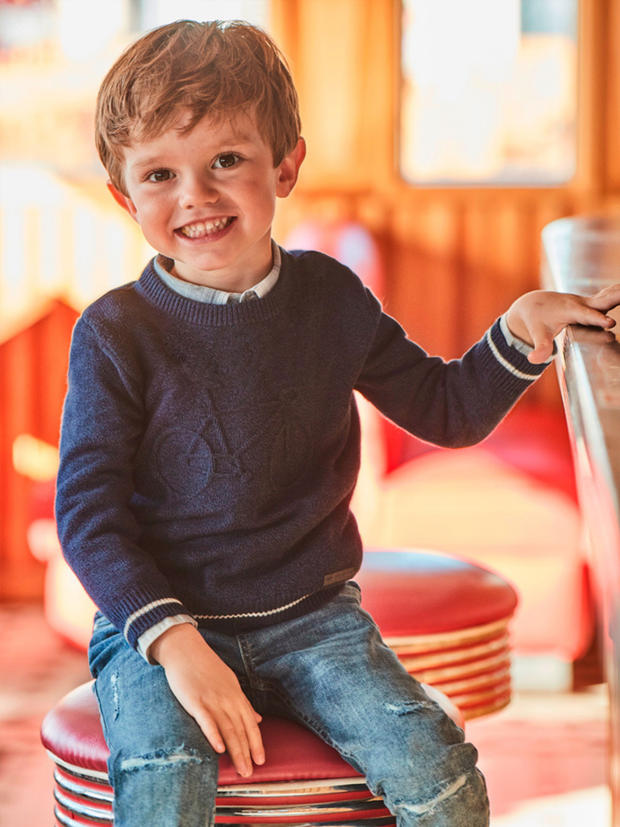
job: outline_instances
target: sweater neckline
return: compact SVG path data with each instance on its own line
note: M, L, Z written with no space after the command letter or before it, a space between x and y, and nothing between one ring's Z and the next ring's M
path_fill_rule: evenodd
M182 295L171 289L160 277L155 270L153 258L146 266L136 285L136 289L150 302L168 314L189 323L211 326L232 326L257 323L267 320L278 314L286 302L291 285L289 262L285 251L280 248L282 264L278 281L266 296L245 302L220 305L201 302Z

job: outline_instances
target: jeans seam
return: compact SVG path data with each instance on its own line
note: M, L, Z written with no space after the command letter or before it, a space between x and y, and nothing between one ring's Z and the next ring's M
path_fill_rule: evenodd
M236 637L238 645L245 671L249 687L253 690L260 689L259 682L257 682L252 653L252 646L250 641L246 635L238 634Z
M93 694L94 694L97 701L98 713L105 742L111 752L109 733L103 713L103 708L100 696L97 680L95 680L92 687Z
M333 741L324 728L296 708L274 682L268 680L263 682L262 689L273 693L292 712L294 717L300 720L313 732L339 753L344 758L350 758L355 762L355 757L342 749Z

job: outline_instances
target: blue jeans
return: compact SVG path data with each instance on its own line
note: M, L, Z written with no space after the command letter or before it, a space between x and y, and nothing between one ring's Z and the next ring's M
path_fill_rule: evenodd
M372 792L383 797L401 827L487 827L489 815L484 779L476 768L477 752L459 729L404 670L393 652L382 641L372 618L361 608L359 587L350 581L338 596L321 608L302 617L238 635L200 630L206 641L235 672L245 693L258 713L280 714L300 721L337 749L354 768L365 775ZM106 739L111 752L108 768L115 795L115 827L204 827L212 824L219 760L192 717L187 714L170 691L163 668L147 664L102 615L97 614L89 656Z

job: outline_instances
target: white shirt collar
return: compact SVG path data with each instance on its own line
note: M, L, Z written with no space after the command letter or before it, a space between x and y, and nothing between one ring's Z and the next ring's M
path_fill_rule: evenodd
M279 246L272 240L273 266L269 273L257 284L242 293L232 293L193 283L182 280L170 273L167 268L170 264L171 260L159 254L155 257L154 264L155 270L159 276L171 289L187 298L206 303L217 304L222 304L242 302L251 298L262 298L270 292L278 281L281 265L281 256Z

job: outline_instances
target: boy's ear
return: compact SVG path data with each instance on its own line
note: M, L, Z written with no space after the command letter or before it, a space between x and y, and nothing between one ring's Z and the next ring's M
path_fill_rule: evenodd
M283 198L288 196L292 191L297 181L300 168L306 154L306 144L304 139L300 137L295 147L284 159L279 166L279 173L276 190L276 195Z
M127 211L134 220L139 223L136 207L131 199L116 188L109 179L107 182L107 187L116 202L126 211Z

